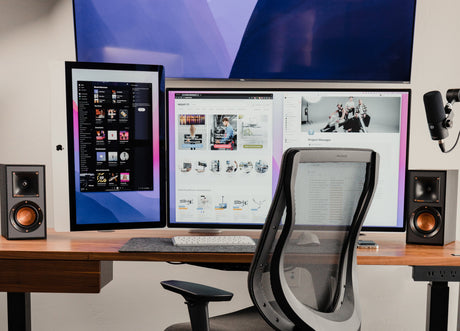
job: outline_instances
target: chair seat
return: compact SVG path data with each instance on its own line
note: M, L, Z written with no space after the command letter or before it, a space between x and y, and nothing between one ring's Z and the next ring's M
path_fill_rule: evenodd
M210 327L211 331L261 331L272 330L272 329L261 316L255 306L253 306L238 311L210 318ZM164 330L166 331L191 331L191 327L189 322L186 322L173 325Z

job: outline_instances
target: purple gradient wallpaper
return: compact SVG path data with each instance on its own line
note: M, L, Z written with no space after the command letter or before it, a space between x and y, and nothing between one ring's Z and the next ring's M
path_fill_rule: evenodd
M408 133L409 122L408 124L409 116L409 93L402 94L401 107L401 125L400 123L401 130L400 134L401 138L400 149L399 172L399 176L398 209L398 213L397 218L399 227L403 227L404 223L404 195L407 164Z
M165 65L167 77L176 78L259 79L279 79L365 81L410 81L415 10L415 0L379 0L367 1L345 0L221 0L217 1L197 0L110 0L74 0L75 41L78 61L160 64Z

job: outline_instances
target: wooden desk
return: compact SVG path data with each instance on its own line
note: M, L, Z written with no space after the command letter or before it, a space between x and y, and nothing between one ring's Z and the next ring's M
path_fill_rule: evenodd
M34 260L41 261L45 260L80 261L161 261L192 262L217 262L240 263L252 263L252 254L219 253L218 255L211 253L119 253L118 250L132 237L158 237L169 238L175 235L186 235L191 233L181 230L122 230L102 232L83 232L57 233L53 230L48 229L47 239L39 240L10 240L0 237L0 261L9 260ZM460 241L454 242L445 246L405 245L405 233L369 233L362 238L374 240L380 245L379 249L358 249L358 265L393 265L426 266L460 266L460 256L452 256L452 254L460 254ZM235 231L223 231L222 235L246 234L256 238L260 235L258 231L239 232Z
M187 234L189 232L178 230L119 230L112 232L85 232L57 233L49 229L47 240L33 240L9 241L2 237L0 239L0 291L8 292L8 304L9 330L30 330L30 292L80 293L97 293L113 278L113 261L166 261L192 263L250 264L253 254L218 253L119 253L118 250L132 237L168 237ZM416 245L406 245L404 233L370 233L364 238L375 240L379 245L380 249L358 249L358 265L401 265L414 266L413 271L427 267L453 268L460 267L460 257L451 254L460 254L460 242L455 242L443 247ZM444 300L447 281L459 281L455 279L447 279L440 281L428 278L417 280L430 281L429 301L433 292L440 293ZM222 235L243 234L237 231L223 231ZM258 230L245 233L257 238L259 234ZM433 291L432 284L441 285L442 289L436 287ZM457 273L460 278L460 268Z
M368 249L358 249L357 260L359 265L395 265L418 266L460 266L460 241L453 242L447 245L443 246L415 245L405 243L405 233L369 233L362 238L376 241L380 246L378 250Z

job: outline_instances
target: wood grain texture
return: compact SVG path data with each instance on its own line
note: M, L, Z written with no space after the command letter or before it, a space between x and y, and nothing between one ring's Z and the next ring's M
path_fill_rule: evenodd
M0 291L7 292L44 292L67 293L99 293L102 287L112 280L113 276L113 269L111 261L91 261L47 260L10 260L2 259L0 262Z
M160 237L169 238L175 235L189 235L190 233L184 230L120 230L109 232L72 232L58 233L48 228L47 239L39 240L20 240L13 241L0 238L0 259L28 259L69 260L114 261L161 261L184 262L199 262L250 263L252 259L252 254L222 253L218 254L206 253L133 253L119 253L118 250L130 239L134 237ZM237 231L224 231L222 235L242 234ZM261 231L251 231L251 236L257 239Z
M14 241L0 238L0 260L52 260L75 261L164 261L198 263L250 263L253 255L249 253L242 254L230 253L162 253L158 252L148 253L119 253L118 250L132 237L162 237L167 238L177 235L191 235L185 230L158 229L152 230L120 230L109 232L95 232L89 231L81 232L57 233L51 229L48 229L47 239L39 240L21 240ZM367 265L437 265L460 266L460 256L452 256L452 254L460 254L460 242L454 242L444 246L412 245L405 245L405 233L368 233L361 239L370 239L376 241L379 246L379 249L358 249L358 264ZM258 239L260 231L252 230L250 231L223 231L219 235L230 235L245 234Z
M398 265L421 266L460 266L460 256L454 256L451 254L460 255L460 242L456 241L443 246L422 245L408 244L405 243L405 233L371 233L362 238L374 240L379 245L379 249L358 249L358 264L365 265Z

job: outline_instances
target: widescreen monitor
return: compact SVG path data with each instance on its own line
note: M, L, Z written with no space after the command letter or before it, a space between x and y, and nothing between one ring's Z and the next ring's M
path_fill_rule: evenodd
M221 0L215 1L197 0L79 0L73 0L77 61L163 64L168 78L239 79L276 79L352 81L379 81L410 82L416 0L281 0Z
M405 173L407 169L407 155L410 90L390 89L251 89L191 89L171 88L167 90L168 120L169 188L169 213L168 226L190 228L260 228L264 222L276 187L283 151L291 147L322 147L367 148L376 151L380 157L380 169L375 197L364 226L364 230L395 231L404 231L404 203ZM344 192L337 192L336 196L316 196L316 207L326 219L333 216L334 210L332 201L341 204ZM344 180L345 172L332 171L328 174L329 186ZM319 186L317 192L324 192ZM315 184L325 185L324 181Z
M74 62L66 62L67 125L68 133L69 182L71 230L119 229L123 228L164 227L166 218L165 171L163 163L165 143L164 110L165 103L164 76L163 66Z

